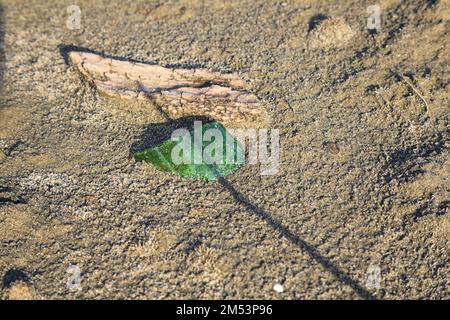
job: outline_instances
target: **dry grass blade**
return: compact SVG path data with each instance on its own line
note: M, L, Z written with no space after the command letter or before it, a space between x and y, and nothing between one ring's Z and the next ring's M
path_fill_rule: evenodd
M407 83L410 88L414 91L423 102L425 105L426 109L430 116L433 116L433 113L429 105L424 97L412 83L404 74L400 73L400 75L403 81Z

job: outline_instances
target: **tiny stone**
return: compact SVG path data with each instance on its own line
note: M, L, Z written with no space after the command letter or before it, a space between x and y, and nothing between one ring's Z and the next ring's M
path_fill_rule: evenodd
M284 290L283 286L281 284L277 283L273 286L273 290L278 293L282 293Z

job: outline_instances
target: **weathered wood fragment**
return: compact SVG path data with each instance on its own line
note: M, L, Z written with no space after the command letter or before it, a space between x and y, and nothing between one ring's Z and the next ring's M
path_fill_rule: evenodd
M86 52L73 51L68 54L70 60L86 78L92 82L100 92L106 95L132 100L143 100L150 101L156 104L170 117L192 116L196 115L210 117L221 122L231 122L260 121L262 114L257 97L244 89L244 83L237 74L224 74L206 69L187 69L167 68L156 65L117 60Z

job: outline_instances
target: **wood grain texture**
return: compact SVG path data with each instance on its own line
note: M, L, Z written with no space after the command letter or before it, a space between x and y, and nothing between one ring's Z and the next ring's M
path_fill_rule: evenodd
M93 53L73 51L69 53L69 59L87 79L93 83L100 93L129 100L141 100L150 101L156 104L170 117L177 118L183 116L207 116L221 122L261 122L262 111L257 97L244 89L244 81L235 73L225 74L202 68L194 69L188 69L166 68L161 66L111 59Z

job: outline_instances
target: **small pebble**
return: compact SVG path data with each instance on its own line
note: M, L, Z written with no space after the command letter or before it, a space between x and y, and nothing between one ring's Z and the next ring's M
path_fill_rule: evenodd
M282 293L284 290L283 286L281 284L277 283L273 286L273 290L278 293Z

